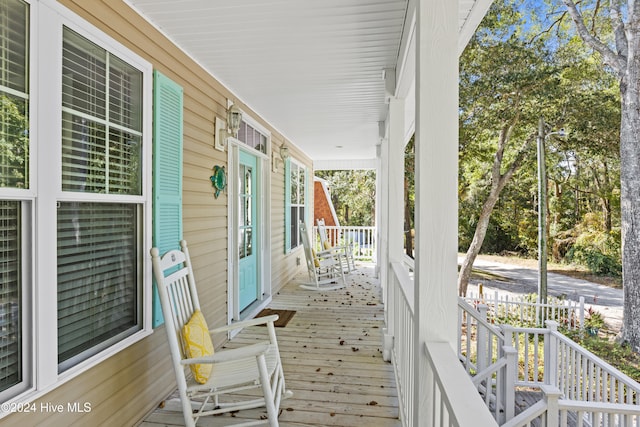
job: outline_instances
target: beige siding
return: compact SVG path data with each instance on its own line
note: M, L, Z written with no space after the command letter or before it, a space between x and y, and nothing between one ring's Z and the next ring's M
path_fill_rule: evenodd
M291 279L305 264L303 251L299 248L285 255L285 220L284 216L285 208L285 182L284 167L281 162L277 173L271 172L271 221L272 239L271 243L272 261L272 284L275 292ZM286 145L289 149L289 156L306 165L308 170L310 187L307 194L313 204L312 177L312 164L308 156L294 146L287 140ZM272 134L272 149L277 157L284 140L274 140ZM308 207L312 212L312 203Z
M224 192L215 200L209 179L213 165L226 165L227 154L213 149L214 116L225 116L227 98L234 99L233 95L120 0L61 0L60 2L152 63L153 67L184 87L184 146L183 219L184 237L188 240L203 309L211 326L225 324L227 317L227 196ZM90 402L92 411L86 414L16 414L2 419L2 426L47 425L51 426L90 425L128 426L136 424L162 400L174 387L174 377L170 363L164 328L160 327L150 337L124 350L83 374L57 388L36 402L37 408L42 403ZM304 256L300 250L288 255L284 255L284 167L276 173L271 172L272 283L276 291L300 269L295 258ZM285 138L256 115L251 116L271 131L274 148L281 146ZM287 141L292 155L311 169L310 159ZM242 109L251 113L250 107L240 104Z

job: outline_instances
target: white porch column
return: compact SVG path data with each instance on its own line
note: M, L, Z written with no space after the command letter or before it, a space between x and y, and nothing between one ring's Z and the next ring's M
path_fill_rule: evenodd
M417 0L416 93L416 234L415 309L416 315L415 342L416 378L414 420L420 420L421 425L431 426L431 419L428 415L433 407L433 390L426 386L432 382L432 373L426 369L424 346L427 341L447 342L455 353L457 300L456 284L457 270L457 224L458 124L458 0Z
M389 259L390 262L402 260L404 252L403 240L404 220L404 171L405 128L404 126L405 116L405 103L404 99L391 98L389 105L389 150L388 155L389 171L388 182L389 188L388 213L389 225L388 229Z
M405 117L404 108L404 100L391 97L389 107L387 138L383 143L381 150L381 160L382 178L381 182L382 202L381 226L383 230L383 242L378 246L384 249L382 262L381 279L384 284L384 292L392 292L392 288L387 284L392 280L390 262L401 261L403 256L403 229L404 219L402 207L404 203L404 122ZM386 328L384 332L383 353L384 360L390 360L390 354L393 343L393 312L394 308L393 304L388 304L394 300L388 294L385 298L385 314Z

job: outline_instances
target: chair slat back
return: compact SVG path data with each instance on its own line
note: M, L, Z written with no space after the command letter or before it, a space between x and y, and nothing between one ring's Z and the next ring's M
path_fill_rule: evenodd
M310 244L309 236L307 230L306 225L302 220L299 224L300 237L301 237L305 254L305 258L307 266L309 272L315 275L315 263L314 258Z
M326 247L326 243L325 243L328 239L324 219L317 219L317 224L318 232L320 237L320 241L323 249Z
M193 273L185 240L180 242L182 250L171 250L160 257L157 247L151 250L154 273L162 306L166 327L175 331L176 341L184 358L184 345L181 332L183 327L190 319L196 309L200 309Z

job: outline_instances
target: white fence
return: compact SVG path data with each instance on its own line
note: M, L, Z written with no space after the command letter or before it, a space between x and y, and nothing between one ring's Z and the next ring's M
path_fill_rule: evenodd
M547 320L557 321L561 325L570 330L577 329L584 326L585 314L585 308L584 297L580 297L578 302L570 300L548 297L546 305L533 299L536 295L523 295L509 296L508 294L500 295L497 290L492 294L483 294L469 293L465 300L473 305L483 304L488 307L487 320L494 324L523 324L543 327Z
M376 252L376 226L325 226L328 240L332 242L333 246L340 245L351 245L353 249L353 253L356 260L369 261L375 260ZM321 249L319 235L317 231L317 226L314 226L314 246Z

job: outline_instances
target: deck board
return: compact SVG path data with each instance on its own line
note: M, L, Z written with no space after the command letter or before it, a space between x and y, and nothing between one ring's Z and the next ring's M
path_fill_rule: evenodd
M396 385L391 364L382 360L382 332L384 317L378 280L374 278L374 266L370 264L358 264L358 269L346 277L347 287L336 291L318 292L304 290L298 287L303 278L298 277L284 287L273 299L270 308L296 310L295 314L286 327L276 329L287 386L294 394L292 398L283 401L279 418L280 425L285 427L302 426L400 426ZM182 413L169 406L157 409L142 422L141 427L177 426L184 425ZM236 420L263 418L267 412L263 409L241 411L236 414L204 418L198 421L198 426L211 427L231 424ZM242 332L226 345L230 348L265 339L266 328L251 328Z

